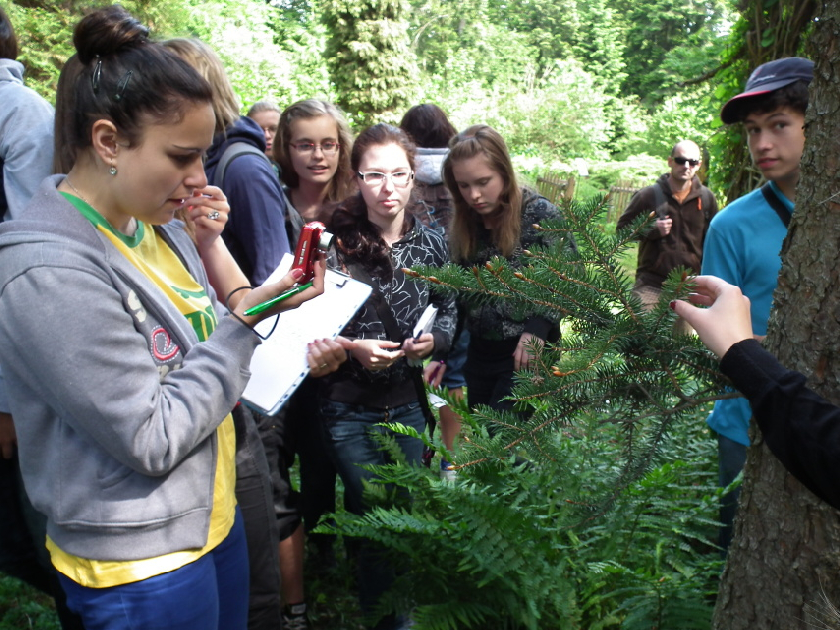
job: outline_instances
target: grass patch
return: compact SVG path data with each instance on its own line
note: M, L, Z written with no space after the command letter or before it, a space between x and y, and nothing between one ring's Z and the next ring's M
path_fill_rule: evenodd
M0 630L18 630L22 629L39 630L58 630L60 627L52 598L31 587L25 583L12 577L0 573Z

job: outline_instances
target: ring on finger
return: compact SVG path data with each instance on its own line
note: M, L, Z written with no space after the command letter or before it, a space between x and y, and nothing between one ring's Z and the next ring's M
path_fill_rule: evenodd
M219 219L221 215L219 211L215 210L207 214L207 218L211 220L217 220Z
M328 367L328 364L326 363L324 363L318 366L319 369L324 369Z

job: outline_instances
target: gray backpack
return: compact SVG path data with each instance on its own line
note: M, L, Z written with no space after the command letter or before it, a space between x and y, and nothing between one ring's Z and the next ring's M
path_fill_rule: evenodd
M224 181L225 173L230 163L238 157L248 154L258 155L271 165L270 161L264 153L255 147L245 142L236 142L229 145L224 151L216 167L211 184L224 190ZM283 192L286 211L286 230L290 245L294 247L298 240L302 228L305 223L302 217L292 205Z

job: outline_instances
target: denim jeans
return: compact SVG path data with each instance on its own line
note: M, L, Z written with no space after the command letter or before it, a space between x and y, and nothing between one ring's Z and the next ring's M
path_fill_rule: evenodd
M735 479L742 470L745 464L747 447L722 435L717 434L719 459L719 487L726 487ZM721 497L719 518L722 524L719 534L719 544L723 549L723 553L726 554L732 539L741 486Z
M328 449L345 486L345 505L352 514L363 514L367 510L363 495L364 483L374 478L374 473L360 467L365 465L390 463L390 459L372 436L376 434L392 434L409 464L421 465L423 445L420 440L392 432L378 423L398 423L415 428L419 433L425 429L425 418L419 401L388 409L378 409L361 405L348 404L330 400L320 400L319 413L328 440ZM368 541L362 541L358 557L360 600L363 611L369 616L373 613L381 595L386 592L393 582L395 573L392 563L388 561L382 549ZM389 616L379 621L375 628L383 630L389 630L403 627L405 620L398 616Z
M67 597L68 606L82 615L86 630L222 630L246 630L248 614L248 556L242 516L237 507L235 523L226 539L213 550L199 559L176 570L136 582L105 588L91 588L82 586L64 575L59 576Z

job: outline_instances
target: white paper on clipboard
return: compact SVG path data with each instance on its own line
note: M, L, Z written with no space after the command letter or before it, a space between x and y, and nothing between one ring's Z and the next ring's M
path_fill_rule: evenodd
M306 360L307 344L317 339L336 338L370 295L371 287L340 273L328 269L325 280L325 290L323 294L290 311L281 313L276 328L269 338L256 348L250 364L252 375L241 399L261 412L271 415L275 414L300 384L310 371ZM291 265L292 256L286 253L276 271L265 282L274 282L283 277ZM269 334L275 318L268 318L255 328L262 335Z
M415 326L412 334L415 339L419 338L422 335L431 332L434 323L438 312L438 308L430 304L426 308L421 315L416 325Z
M434 323L439 309L436 306L429 304L419 318L417 323L414 328L411 336L416 339L422 335L431 332ZM409 365L415 367L423 365L424 359L413 359L409 358L407 361Z

